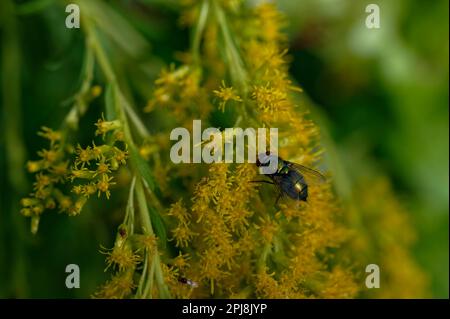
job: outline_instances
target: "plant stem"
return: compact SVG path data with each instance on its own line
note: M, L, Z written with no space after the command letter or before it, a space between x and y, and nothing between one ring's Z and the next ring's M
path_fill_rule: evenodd
M94 54L91 46L89 45L88 40L86 40L85 56L84 58L82 75L83 73L83 80L81 86L79 90L75 95L75 96L69 99L69 102L74 101L75 102L71 109L65 118L62 127L62 131L65 131L65 127L69 127L73 129L77 128L80 117L87 111L88 105L85 100L86 94L88 93L91 86L93 77L95 61L94 60Z
M231 76L233 80L240 88L243 92L247 92L247 84L248 76L241 58L232 37L231 33L225 14L219 4L215 0L211 3L213 4L213 8L223 36L228 62L230 63L230 67Z
M134 192L136 180L136 176L134 176L131 183L130 188L127 206L126 209L126 213L124 219L124 224L125 224L129 227L129 231L130 235L134 234L134 222L135 218L134 201Z
M195 66L200 66L200 44L205 26L207 21L209 10L210 0L203 0L201 5L200 12L196 27L195 26L193 40L191 46L191 50Z
M154 237L154 232L152 227L149 213L144 190L141 179L137 179L136 186L136 194L138 202L140 207L139 211L140 211L141 220L144 234L148 234ZM156 266L155 271L155 275L158 288L160 294L160 298L170 298L170 294L164 280L160 263L159 252L156 250L152 259Z
M93 49L95 56L106 79L115 89L116 95L114 98L118 115L123 124L125 138L125 142L135 148L135 144L131 132L126 114L132 114L131 118L134 124L139 123L138 127L142 135L149 135L144 126L140 121L137 116L131 108L120 89L116 76L98 37L97 32L91 21L87 18L84 22L85 28L88 38L89 44ZM151 222L143 185L138 170L134 168L136 177L135 192L139 206L140 217L143 228L143 233L151 236L155 236ZM158 250L156 248L152 260L152 264L150 268L150 276L148 279L150 282L150 287L152 287L153 273L152 269L154 269L155 278L158 286L158 290L161 298L169 298L171 297L167 286L164 281Z
M145 280L147 277L146 272L147 274L148 262L148 254L149 253L145 252L145 256L144 265L138 287L135 297L138 298L143 298L144 296L143 292L143 288L142 288L145 282Z

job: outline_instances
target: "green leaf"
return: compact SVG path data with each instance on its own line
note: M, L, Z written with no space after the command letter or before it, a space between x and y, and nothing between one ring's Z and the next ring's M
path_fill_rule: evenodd
M147 162L141 157L138 151L134 145L130 145L129 147L131 155L131 160L133 164L145 182L150 191L154 192L159 190L154 180ZM152 226L154 230L156 236L160 239L159 241L164 248L167 240L167 236L164 221L160 215L153 207L149 206L149 210Z
M42 10L47 8L50 5L54 4L54 0L36 0L28 2L17 5L17 13L20 15L28 15L37 13Z
M115 85L108 84L105 95L105 100L106 120L108 121L112 121L116 119L117 118L115 105L116 101L115 97L116 93L116 89Z
M153 191L155 190L155 182L150 170L150 169L146 161L143 159L134 145L129 145L129 147L131 155L131 159L132 163L140 174L146 183L149 188Z
M121 48L125 53L134 58L139 58L150 51L150 46L146 39L141 34L135 30L125 18L108 3L103 1L79 0L80 10L87 16L93 20L98 28Z
M152 226L155 234L159 239L158 243L159 242L164 249L166 246L167 237L166 228L163 220L159 213L150 206L149 209Z

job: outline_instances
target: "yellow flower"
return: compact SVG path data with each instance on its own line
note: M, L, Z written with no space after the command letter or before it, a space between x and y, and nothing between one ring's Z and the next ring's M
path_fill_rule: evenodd
M129 246L130 245L124 245L120 247L116 246L110 250L104 249L100 252L107 255L106 262L107 260L107 266L105 270L111 267L115 268L117 267L119 271L122 271L132 269L137 265L140 260L139 255L135 254Z
M97 185L94 183L88 183L90 184L83 185L81 191L84 196L89 197L91 195L95 194L97 191Z
M37 175L36 176L36 181L34 184L34 189L36 190L40 190L51 184L51 178L47 175L41 173Z
M120 299L128 297L132 292L135 287L136 287L133 281L133 277L134 271L123 271L125 272L120 272L114 275L107 283L100 287L98 291L94 293L92 297L96 298L105 299Z
M70 177L72 181L75 179L93 179L95 176L95 171L87 170L89 169L85 168L78 169L76 165L72 168L71 172L71 176Z
M75 163L76 165L81 164L81 167L84 168L84 166L92 160L95 159L95 155L94 155L90 146L88 146L84 149L79 145L78 144L76 151L77 157Z
M57 181L62 180L69 172L68 166L68 162L66 161L65 161L54 165L48 169L53 174L58 176Z
M290 102L287 98L287 93L284 91L267 84L263 86L262 85L254 86L253 91L251 95L256 102L257 107L263 112L269 113L270 115L277 114L286 110L289 106Z
M43 161L28 161L27 164L27 168L28 172L33 173L37 172L43 169L44 168L44 164Z
M37 153L39 156L43 158L44 163L44 167L46 167L46 168L50 166L58 160L60 156L60 153L56 151L51 149L49 150L43 149Z
M283 15L278 11L274 3L265 2L255 7L254 14L257 18L255 27L259 30L259 34L266 42L271 43L282 41L286 41L286 35L281 31L285 23L285 19Z
M95 98L101 95L103 90L101 86L97 85L96 85L92 87L90 91L92 98Z
M179 269L183 270L183 269L191 267L190 266L188 260L191 259L189 255L190 254L182 254L180 251L179 254L177 257L175 257L173 261L173 265Z
M150 253L154 253L156 251L157 247L157 237L156 237L153 235L137 235L139 244Z
M172 230L173 238L176 242L176 246L179 247L186 247L195 234L186 224L178 224L178 226Z
M261 224L257 225L255 225L255 228L259 230L260 233L264 242L269 244L272 243L274 237L277 233L279 230L279 226L275 221L265 218L267 219L260 218Z
M103 137L104 138L107 132L119 129L120 127L121 129L121 123L119 120L111 121L105 121L102 115L102 119L99 119L95 124L95 125L97 128L96 132L95 130L95 135L102 135Z
M109 191L110 186L115 184L116 183L110 181L114 178L112 177L110 177L106 174L102 174L101 179L97 182L96 186L98 191L98 197L100 197L101 193L105 193L105 194L108 200L110 196L110 189Z
M177 219L178 222L182 224L187 225L190 221L190 214L189 214L187 209L185 208L181 199L177 202L171 205L171 206L167 213L170 216L172 216Z
M111 171L108 163L106 163L104 159L97 163L97 168L96 172L94 176L101 174L103 174L110 173Z
M87 201L87 197L80 197L75 201L74 205L69 208L68 211L69 216L74 216L79 215L82 209Z
M54 143L58 142L62 139L62 135L61 132L57 131L55 131L47 127L43 126L40 132L38 132L38 135L47 139L50 141L52 147L54 144Z
M223 112L227 102L231 100L239 102L242 102L242 99L237 95L235 90L231 87L226 86L224 81L222 81L221 88L220 86L219 90L214 90L213 93L218 97L221 99L220 106L220 108Z
M274 277L274 273L267 273L265 269L264 271L259 272L256 276L255 281L256 291L258 295L264 298L270 298L279 299L288 298L288 293L277 281Z
M128 151L124 151L116 147L114 147L114 154L113 159L122 164L126 164L126 160L128 157Z
M58 198L59 202L59 207L61 212L67 211L72 207L73 203L72 199L70 197L66 196L61 196Z

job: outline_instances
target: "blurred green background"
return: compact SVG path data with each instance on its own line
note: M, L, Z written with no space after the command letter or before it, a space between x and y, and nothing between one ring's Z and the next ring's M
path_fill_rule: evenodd
M324 132L335 143L336 153L350 179L357 180L369 171L390 176L398 195L411 215L418 233L418 240L413 253L431 280L433 297L448 298L449 155L448 120L449 47L448 42L448 1L392 1L316 0L280 0L278 5L287 16L292 76L304 89ZM120 220L121 212L113 209L121 204L113 198L106 209L90 204L85 213L74 219L47 213L37 236L30 236L28 222L18 212L20 198L31 190L31 177L24 170L25 159L32 158L44 144L35 134L41 126L57 127L69 107L60 104L76 91L82 62L83 36L80 30L69 30L64 27L65 13L61 2L48 0L23 1L1 0L0 5L1 100L0 175L0 297L86 297L107 279L104 269L104 256L98 253L99 243L108 246L112 241L111 233ZM163 64L174 60L174 52L186 50L189 40L189 31L178 26L179 13L177 1L135 0L109 2L150 42L152 56L146 60L146 76L155 76ZM65 265L76 262L82 270L83 282L81 289L69 290L64 287ZM365 27L366 7L370 2L380 5L381 29L369 29ZM99 115L99 106L88 111L87 128ZM81 142L88 142L89 131ZM95 214L96 210L109 213Z

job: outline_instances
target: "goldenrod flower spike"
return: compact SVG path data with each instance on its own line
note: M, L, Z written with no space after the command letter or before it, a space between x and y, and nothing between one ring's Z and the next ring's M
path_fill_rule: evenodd
M46 209L53 209L58 208L59 212L63 212L71 216L79 215L88 198L96 192L99 196L103 193L109 199L111 186L115 184L112 176L107 175L125 164L128 154L126 148L123 150L117 146L105 144L98 146L92 142L92 146L82 147L78 144L76 148L64 141L62 132L43 127L39 135L46 139L50 142L49 149L44 149L38 152L41 160L28 162L27 167L30 172L36 173L33 186L34 193L30 194L30 198L24 199L21 203L23 207L20 213L29 217L38 217ZM116 122L106 122L100 119L96 125L98 130L103 134L111 131L115 132L120 131L121 125ZM64 185L68 182L72 183L69 194L65 194ZM38 222L35 218L32 225L33 232L37 232Z

